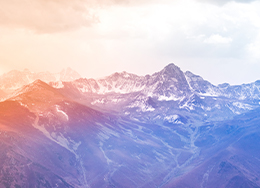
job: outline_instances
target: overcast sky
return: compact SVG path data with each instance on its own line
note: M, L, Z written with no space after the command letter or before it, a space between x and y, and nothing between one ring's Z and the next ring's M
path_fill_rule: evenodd
M260 0L238 0L234 1L224 0L6 0L0 0L0 75L13 69L22 70L26 68L34 72L42 71L59 72L62 68L70 67L80 73L83 77L94 78L106 76L117 71L125 71L141 75L150 74L160 70L169 63L174 63L184 71L188 70L215 84L226 82L233 84L249 83L260 79Z

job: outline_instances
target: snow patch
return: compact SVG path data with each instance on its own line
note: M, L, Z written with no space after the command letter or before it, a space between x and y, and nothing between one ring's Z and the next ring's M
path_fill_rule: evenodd
M233 102L232 104L237 107L241 109L250 110L254 109L253 108L253 107L247 104L246 104L239 102Z
M104 104L105 102L104 98L102 99L98 99L90 103L93 105L98 103L99 104Z
M123 100L121 99L113 98L115 99L110 100L114 103L117 103Z
M57 112L63 115L66 119L68 122L69 118L68 115L63 111L59 109L61 108L57 105L55 105L56 107Z
M221 108L219 104L217 104L214 106L218 109L222 109Z
M89 92L89 87L82 85L84 86L78 87L78 89L80 92L85 93Z
M181 99L173 95L169 96L169 97L164 95L160 95L158 98L159 101L177 101Z
M105 152L102 147L103 145L103 143L101 142L99 142L99 148L103 154L105 159L106 159L108 165L109 164L113 162L113 161L109 159L105 153Z
M28 105L24 104L21 102L19 102L20 105L24 107L28 108Z
M53 83L52 82L52 87L59 89L59 88L63 88L64 86L62 82L63 81L58 81Z
M135 108L136 107L140 109L141 110L136 110L139 111L145 112L150 111L150 112L155 110L156 109L151 106L146 104L142 101L137 101L128 106L128 108Z
M171 116L167 116L163 119L165 120L169 122L169 123L182 124L184 124L178 119L181 118L177 115L169 115Z

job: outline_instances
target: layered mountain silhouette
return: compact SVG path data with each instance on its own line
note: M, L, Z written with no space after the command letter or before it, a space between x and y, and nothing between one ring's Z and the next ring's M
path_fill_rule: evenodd
M44 80L37 76L31 77L32 73L27 70L16 74L12 71L0 77L2 93L5 97L0 104L0 187L73 187L77 188L94 187L222 187L234 188L241 187L260 187L259 177L260 157L260 132L259 125L260 103L259 80L253 83L234 86L223 84L216 86L189 71L184 72L174 64L170 64L163 69L151 75L141 76L125 72L113 74L101 79L90 79L82 78L72 70L65 71L58 79L49 77ZM20 78L32 78L26 80Z
M0 76L0 90L1 90L6 93L11 93L15 90L23 86L31 83L38 79L39 79L47 83L51 82L72 81L80 78L81 76L75 71L70 68L67 68L58 73L40 72L38 73L32 72L27 69L25 69L22 71L13 70L7 73ZM1 97L1 91L0 93L0 99Z

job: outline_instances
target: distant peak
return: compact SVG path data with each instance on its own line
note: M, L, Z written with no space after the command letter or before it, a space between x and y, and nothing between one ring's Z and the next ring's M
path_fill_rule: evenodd
M176 70L180 71L180 68L173 63L168 64L167 66L165 66L163 70L172 71L176 71Z
M72 72L70 71L74 72L74 71L71 67L67 67L67 68L62 69L62 72ZM76 72L76 71L75 70L75 72Z
M166 65L162 71L159 71L165 75L169 75L178 74L182 73L181 69L179 67L172 63L168 64L167 67Z
M256 81L255 82L256 85L260 85L260 80L258 80Z
M22 86L22 90L30 91L31 90L40 90L50 88L48 89L52 88L50 85L43 81L39 79L38 79L33 82L29 84L24 86L23 88Z
M27 91L36 90L40 90L48 88L53 88L46 83L39 79L36 80L30 84L24 86L21 90Z
M12 97L18 96L18 95L30 92L38 91L42 92L41 91L48 89L46 90L50 89L54 89L46 83L42 81L39 79L38 79L33 82L18 89L12 94Z
M81 75L76 71L69 67L66 67L68 68L62 70L60 74L60 77L62 81L71 81L81 78Z
M130 76L133 75L125 71L121 72L116 72L109 76L107 77L117 78L121 77L126 78L132 77Z
M26 67L23 71L23 72L28 73L32 72L28 69Z
M230 84L228 83L221 83L223 84L219 84L218 87L221 88L226 88L230 86Z
M167 67L166 65L164 69L169 69L176 68L181 69L173 63L168 64Z
M39 79L37 79L32 83L29 85L48 85L48 84Z

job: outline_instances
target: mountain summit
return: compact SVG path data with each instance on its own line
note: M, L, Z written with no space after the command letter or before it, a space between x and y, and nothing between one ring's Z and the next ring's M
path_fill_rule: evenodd
M51 106L59 102L65 101L65 100L69 101L69 99L68 99L61 94L55 89L46 83L38 79L32 83L28 85L26 85L19 89L14 92L9 100L13 101L17 101L21 104L25 105L32 111L40 111L38 110L44 111L42 110L48 108Z
M81 78L81 75L80 74L69 67L67 68L62 70L59 74L60 78L59 77L59 81L67 81L67 82L75 80Z
M177 74L178 75L182 73L181 69L179 67L172 63L171 63L166 66L160 71L162 74L172 76Z

